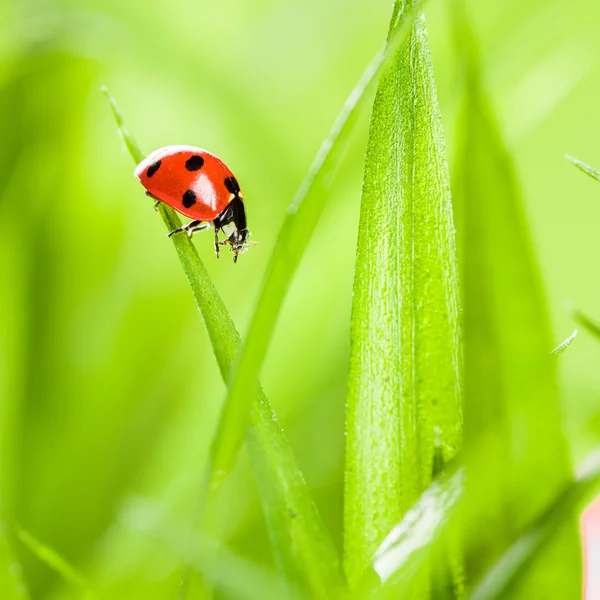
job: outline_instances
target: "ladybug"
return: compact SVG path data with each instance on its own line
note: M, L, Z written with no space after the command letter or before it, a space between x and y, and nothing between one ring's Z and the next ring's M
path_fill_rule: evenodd
M218 259L220 246L229 244L234 254L234 262L237 262L238 254L246 251L249 246L256 244L247 241L250 234L247 228L245 208L242 193L238 182L229 168L215 155L203 149L191 146L171 145L159 149L151 153L136 167L134 174L146 190L146 194L165 204L193 220L180 228L168 233L169 237L180 232L186 232L190 237L196 232L213 227L215 232L215 250ZM219 231L223 231L227 239L219 241Z

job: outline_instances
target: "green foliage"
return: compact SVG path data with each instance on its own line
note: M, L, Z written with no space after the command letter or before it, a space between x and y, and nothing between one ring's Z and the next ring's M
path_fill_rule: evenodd
M41 560L62 577L85 600L91 598L93 594L83 576L59 554L53 549L36 538L27 531L20 529L18 532L18 537L25 547L27 548Z
M356 582L384 537L414 503L433 479L436 457L442 464L453 456L461 442L461 416L459 370L458 280L448 171L443 133L423 15L418 15L412 28L410 38L404 42L381 80L373 110L365 166L352 312L350 368L347 404L346 483L345 496L345 570L352 582ZM390 37L411 5L397 1Z
M572 334L552 350L550 354L556 355L560 355L569 347L576 337L579 330L575 329Z
M599 325L580 311L575 311L574 316L575 320L590 333L597 338L600 339L600 325ZM600 181L600 171L599 171L585 163L569 155L565 155L566 159L568 160L578 168L597 181Z
M565 158L582 171L597 181L600 181L600 171L599 171L585 163L569 155L565 155Z
M600 325L588 317L580 311L577 311L574 316L574 317L581 326L595 337L600 340Z
M546 547L555 545L559 541L565 527L570 529L574 520L587 502L591 501L600 488L600 464L597 464L576 481L571 483L555 497L547 509L526 532L517 539L477 585L470 597L474 600L498 600L511 596L528 575L527 571L540 556L544 556Z
M94 599L382 598L449 599L515 597L579 597L579 546L573 521L596 485L597 473L573 482L569 457L579 458L599 441L597 346L587 335L558 345L550 330L571 331L573 316L564 311L565 295L592 316L600 285L583 259L597 253L598 191L560 162L566 147L594 157L595 96L589 89L600 4L577 0L568 8L586 19L566 19L560 3L472 2L428 3L427 35L418 3L396 0L387 42L359 79L362 68L384 39L390 2L221 2L129 3L92 0L83 12L72 3L8 1L0 6L3 40L0 50L0 315L0 597L72 600L93 594ZM179 142L203 146L225 159L243 185L251 232L260 245L238 261L216 260L207 235L165 237L181 218L165 205L154 212L120 153L97 87L107 80L149 149ZM138 163L143 155L112 103L126 149ZM451 207L445 142L451 150L455 207ZM574 319L595 336L598 326L579 312ZM482 53L473 41L464 14L476 25ZM599 172L578 160L568 159L596 180ZM346 457L344 453L344 396L348 396ZM456 20L456 49L449 42L450 17ZM378 84L370 128L365 113ZM560 405L556 382L559 368L565 397ZM352 91L333 127L328 130L348 90ZM454 257L453 220L457 225L458 266ZM351 591L339 563L343 552ZM315 149L326 138L304 179ZM464 94L458 121L453 113Z
M532 249L514 168L499 132L481 81L477 49L465 15L457 18L457 36L464 56L465 74L465 95L459 127L462 137L457 163L455 199L461 236L459 245L463 287L464 331L465 446L468 464L466 519L469 572L474 578L517 537L524 526L543 510L556 493L571 481L571 468L562 429L554 361L549 352L552 340L539 271ZM574 521L562 540L559 553L544 547L545 559L521 591L523 597L542 596L576 597L580 588L579 542Z
M289 581L306 585L314 598L325 598L344 587L336 551L325 529L300 470L274 413L263 391L259 386L256 395L256 407L251 414L252 427L249 432L254 470L279 565ZM223 379L227 381L236 350L240 344L240 336L188 235L182 234L171 237L210 337ZM141 162L143 155L134 139L125 127L123 119L114 99L105 90L120 132L134 161ZM180 228L181 222L174 210L162 203L158 209L169 231ZM207 510L204 505L209 499L202 497L205 515ZM203 493L211 495L211 487Z
M444 542L448 537L449 528L455 518L460 497L464 492L464 470L461 469L450 475L446 473L430 485L397 525L391 531L375 553L373 560L373 569L379 576L383 585L379 595L388 598L396 598L423 589L423 579L429 575L427 568L431 560L445 558L443 554L433 554L437 550L446 548Z
M266 354L288 288L324 208L336 172L342 158L358 113L365 103L365 94L370 84L376 80L405 37L412 15L411 11L406 12L383 51L376 55L349 96L288 209L267 268L256 308L249 327L248 333L231 380L221 418L212 446L212 479L219 482L233 467L245 428L258 375Z
M2 590L3 597L7 600L24 600L30 598L22 576L21 566L16 557L7 533L6 528L2 519L0 519L0 590Z

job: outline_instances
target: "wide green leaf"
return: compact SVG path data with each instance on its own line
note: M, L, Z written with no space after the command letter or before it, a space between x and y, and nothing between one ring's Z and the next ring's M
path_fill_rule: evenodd
M442 464L453 456L461 443L461 409L459 371L460 346L458 297L459 291L449 179L444 138L423 14L416 18L409 38L402 44L380 82L372 114L364 176L352 311L350 369L347 402L346 481L345 493L345 570L351 581L356 581L387 533L432 481L436 454ZM396 2L390 32L391 37L412 4Z
M477 47L464 12L457 12L456 31L465 74L465 94L459 126L462 137L457 162L455 196L463 293L464 331L465 448L468 462L467 479L466 534L469 544L467 555L469 578L477 577L514 541L526 523L537 516L572 478L567 447L563 436L556 378L556 362L549 352L553 344L539 270L532 247L512 159L505 147L481 81ZM546 554L521 590L523 597L574 598L580 595L580 550L576 527L573 521L560 543L546 549Z
M251 427L247 432L253 467L276 556L280 567L287 580L307 586L314 597L323 599L333 590L339 590L345 586L337 551L323 524L293 453L260 385L253 396L257 401L251 415ZM179 257L210 338L223 380L227 382L240 342L240 336L225 306L189 237L184 234L171 237ZM125 126L120 112L113 99L106 92L121 134L135 163L144 158L141 150ZM175 211L161 202L159 212L169 231L178 228L182 222Z

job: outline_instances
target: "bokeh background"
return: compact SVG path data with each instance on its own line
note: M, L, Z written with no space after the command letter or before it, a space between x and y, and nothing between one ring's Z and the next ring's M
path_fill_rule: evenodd
M287 206L348 93L385 38L392 7L390 0L238 0L161 2L4 0L0 5L0 475L6 512L27 530L68 558L108 597L174 598L179 582L182 550L173 540L193 523L202 470L224 390L208 339L165 229L132 174L133 168L99 88L105 83L121 106L129 127L146 152L168 144L195 144L218 154L234 170L244 189L251 231L259 244L234 265L228 254L216 261L208 234L194 240L242 335ZM600 4L591 0L510 0L500 3L473 0L471 7L482 50L487 84L517 166L558 343L576 328L570 313L575 306L600 320L600 286L596 257L600 251L600 187L563 160L565 151L600 167ZM352 277L368 114L360 122L323 217L291 289L261 378L336 542L341 544L344 419ZM600 440L600 344L583 332L560 360L565 430L577 462ZM269 566L272 558L249 466L244 454L228 486L231 508L225 538L233 550ZM426 12L451 165L460 82L449 25L450 1L431 0ZM60 580L24 547L20 552L35 599L73 597ZM155 532L176 532L166 540Z

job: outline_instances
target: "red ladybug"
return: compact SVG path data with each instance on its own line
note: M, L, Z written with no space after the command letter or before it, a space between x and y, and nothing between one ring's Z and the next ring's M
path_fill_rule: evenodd
M234 253L234 262L237 262L238 254L244 252L252 243L246 241L250 234L247 228L243 196L238 183L232 172L218 157L207 151L193 146L172 145L158 149L146 157L136 168L134 173L152 198L163 202L182 214L192 219L189 223L173 231L168 236L185 231L190 237L196 232L212 227L215 231L215 250L218 258L220 245L230 244ZM218 236L219 231L223 231L228 239L220 241Z

